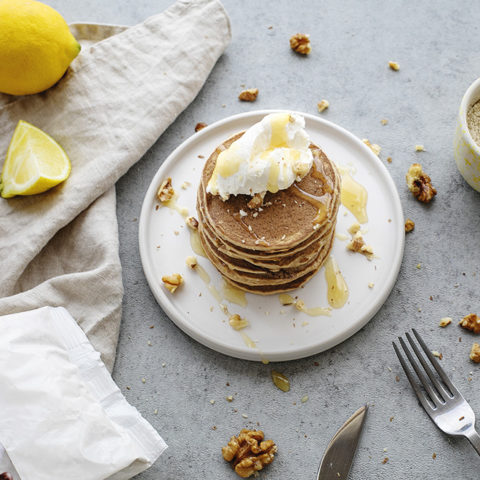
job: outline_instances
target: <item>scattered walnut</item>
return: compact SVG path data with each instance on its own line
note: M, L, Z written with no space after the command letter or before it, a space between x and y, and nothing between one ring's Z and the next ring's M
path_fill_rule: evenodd
M295 306L297 310L301 311L305 310L305 303L304 301L299 299L295 302Z
M408 218L407 219L405 223L405 232L408 233L414 230L415 225L414 221Z
M197 132L201 130L206 127L207 127L207 124L203 122L198 122L195 127L195 132Z
M348 244L346 248L351 251L363 254L370 260L373 258L373 248L365 244L364 240L360 231L356 231L356 232L352 237L352 241Z
M193 230L198 230L199 223L197 219L195 217L191 216L189 217L187 217L185 221L188 227Z
M363 140L362 138L363 143L364 143L372 150L374 154L378 156L379 155L381 151L381 147L377 144L372 144L368 139L364 138Z
M360 224L358 223L354 223L349 227L348 231L351 235L355 235L361 228Z
M328 100L324 99L323 99L317 104L318 112L321 113L325 110L329 108L329 104Z
M419 144L417 145L415 145L415 151L417 152L421 152L425 151L425 149L423 145Z
M432 353L434 357L439 358L441 361L443 358L443 357L442 353L439 352L435 350L431 351L431 353Z
M445 317L441 319L439 325L440 327L444 328L449 325L452 321L453 320L449 317Z
M388 120L386 119L381 119L381 121L380 121L383 126L387 125L388 124Z
M398 63L394 61L389 61L388 65L392 70L397 71L401 68L400 67Z
M290 38L290 47L296 52L303 55L307 55L311 53L311 48L310 39L308 34L297 33Z
M243 101L252 102L256 100L259 92L258 88L254 88L252 89L247 89L240 92L239 97L238 95L239 100Z
M186 263L189 268L194 269L198 264L197 258L194 256L188 256L186 259Z
M470 354L470 358L473 362L478 363L480 363L480 344L476 343L475 342L472 346L472 348Z
M261 193L256 193L252 198L247 204L248 208L252 209L260 207L263 203L263 202L266 192L259 192Z
M414 196L420 201L424 203L429 203L437 193L436 189L432 185L430 177L425 173L424 173L420 164L414 162L410 167L407 173L406 178L408 187Z
M173 197L175 193L175 192L172 186L172 181L170 177L167 178L167 179L163 181L157 193L157 197L160 202L164 203L168 203Z
M183 284L183 278L180 274L176 273L173 273L175 274L164 276L162 277L162 281L163 281L166 288L172 293L174 293L179 286Z
M240 330L248 326L249 322L238 314L234 314L229 317L229 323L232 328L236 330Z
M242 429L238 437L232 436L227 446L221 448L223 457L226 461L231 462L236 473L242 478L247 478L264 468L264 466L270 464L274 460L274 456L277 451L275 443L271 440L264 440L264 435L262 431Z
M480 318L478 315L471 313L463 318L460 323L461 326L466 329L471 331L476 334L480 333Z

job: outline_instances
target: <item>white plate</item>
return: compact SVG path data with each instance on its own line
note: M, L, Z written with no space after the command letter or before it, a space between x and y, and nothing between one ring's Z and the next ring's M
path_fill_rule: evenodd
M372 245L376 258L370 262L363 256L346 250L346 242L335 238L333 254L350 289L349 301L340 309L332 310L330 317L325 316L311 317L292 306L281 306L278 295L262 296L247 293L248 305L244 308L224 301L231 313L238 313L250 322L250 326L241 331L256 343L256 348L250 348L242 335L228 324L228 320L198 274L188 269L185 263L186 257L193 254L190 244L189 232L182 217L177 211L164 207L157 208L156 192L163 180L169 176L179 197L177 204L188 208L190 215L196 216L195 201L198 182L205 162L215 147L233 134L246 129L272 111L246 112L227 118L205 128L182 143L165 161L151 182L142 207L139 229L140 252L144 271L152 292L160 305L175 324L197 341L221 353L248 360L282 361L305 357L328 349L347 339L367 323L384 303L396 280L403 256L404 240L404 223L401 205L395 186L386 168L366 145L343 128L315 116L304 114L307 130L313 142L321 147L332 160L340 166L355 168L354 178L368 190L367 212L369 219L364 237L367 244ZM328 306L323 267L304 287L290 294L304 300L307 307ZM161 276L179 272L185 278L185 284L172 295L162 285ZM356 220L342 205L338 214L337 233L347 234L348 227ZM215 286L220 289L222 282L221 276L206 258L198 257L199 263L207 270ZM181 186L187 180L191 185L183 190Z

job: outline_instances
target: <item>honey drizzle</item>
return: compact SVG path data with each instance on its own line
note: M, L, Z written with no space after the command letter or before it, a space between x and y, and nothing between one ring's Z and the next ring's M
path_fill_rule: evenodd
M321 307L312 307L310 308L304 307L299 311L301 311L306 314L313 317L318 316L331 316L331 312L329 308Z
M228 301L243 307L247 307L247 299L244 291L243 291L223 280L222 289L223 297Z
M227 316L230 320L231 315L230 312L225 304L221 303L224 299L232 303L236 303L242 306L247 306L247 300L243 292L232 286L225 287L227 284L224 280L224 284L222 287L222 292L219 292L211 282L211 278L204 268L198 264L193 269L198 272L200 277L206 285L209 291L218 303L219 307L223 314ZM238 331L246 345L250 348L257 348L256 344L244 331ZM234 329L236 328L232 325L231 325ZM247 321L244 318L243 321Z
M178 196L176 192L168 202L161 204L169 208L178 212L183 218L187 218L189 215L188 209L186 207L182 207L177 204Z
M303 301L299 299L295 300L291 295L284 293L278 295L278 297L281 304L285 306L291 305L295 305L298 310L310 316L331 316L330 308L320 307L313 307L309 308L305 306Z
M333 190L328 180L323 172L322 165L318 159L314 159L311 175L312 177L321 181L322 183L322 196L317 196L309 193L303 190L297 183L293 183L289 189L292 194L306 201L315 207L318 211L317 215L314 220L314 223L320 223L324 221L327 214L326 197L331 194Z
M368 193L365 187L353 179L348 170L343 169L342 174L341 203L353 214L359 223L363 224L368 222L368 218L366 209L368 198Z
M196 254L206 258L206 255L202 245L198 231L192 230L190 230L190 244L192 249Z
M343 307L348 299L349 295L348 287L333 256L329 256L325 264L325 276L327 283L327 299L330 306L337 309Z

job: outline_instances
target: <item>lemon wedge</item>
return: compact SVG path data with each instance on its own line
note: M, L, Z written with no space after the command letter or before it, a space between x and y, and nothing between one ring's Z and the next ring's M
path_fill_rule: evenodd
M31 195L41 193L55 186L68 178L71 170L70 160L60 145L47 134L38 128L20 119L16 127L8 149L0 180L0 195L4 198L9 198L18 195Z

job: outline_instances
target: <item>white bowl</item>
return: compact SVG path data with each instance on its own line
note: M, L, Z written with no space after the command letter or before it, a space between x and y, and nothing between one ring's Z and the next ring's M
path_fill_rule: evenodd
M458 116L454 142L454 155L458 169L466 181L476 190L480 192L480 148L471 136L467 123L467 113L470 107L480 100L480 77L470 85L463 97L461 102Z

